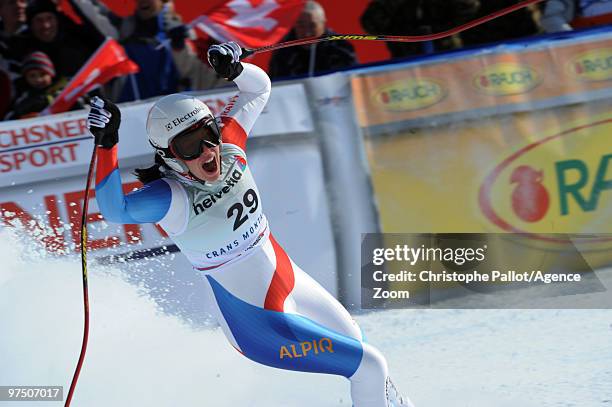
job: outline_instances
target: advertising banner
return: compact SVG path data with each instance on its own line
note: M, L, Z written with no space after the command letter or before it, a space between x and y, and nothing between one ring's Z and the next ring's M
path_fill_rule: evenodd
M435 116L458 115L465 117L469 111L473 115L484 112L497 113L543 107L612 96L612 35L588 41L550 43L521 50L513 48L473 55L464 55L439 61L418 63L402 69L358 76L353 79L355 106L361 126L383 125L394 122L421 120Z
M9 121L0 123L0 188L14 185L51 179L84 173L91 157L92 141L86 126L87 110L79 111L24 120ZM266 108L256 123L251 136L256 137L283 134L308 133L312 131L313 125L303 86L299 83L274 88ZM145 127L147 114L154 101L121 106L123 120L120 129L119 158L121 162L134 164L142 162L143 157L153 156L153 150L148 144ZM236 91L225 92L198 96L208 105L215 114L220 113Z
M567 235L582 234L581 251L592 267L612 263L612 240L604 235L612 232L612 96L604 97L605 92L612 92L612 39L599 39L541 50L497 55L474 55L468 59L353 77L354 103L362 129L382 233L512 233L528 236L533 249L556 251L560 244L567 243ZM568 103L577 95L586 99L579 103ZM506 104L512 104L513 110L503 110Z

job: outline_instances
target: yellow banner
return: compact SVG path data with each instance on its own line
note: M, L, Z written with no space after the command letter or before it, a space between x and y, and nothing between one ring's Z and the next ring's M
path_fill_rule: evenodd
M569 107L534 113L515 114L504 117L457 123L434 128L423 128L366 138L366 150L382 225L384 232L504 232L549 233L612 233L612 111L610 102L596 106Z
M586 42L517 53L501 53L457 58L453 60L419 65L404 69L355 77L352 84L356 109L360 125L364 127L418 119L425 117L459 113L465 111L552 100L570 95L608 90L612 90L612 39L604 39L596 41Z
M592 245L582 245L584 249L597 253L595 264L612 264L612 240L595 235L612 233L612 97L545 109L529 109L534 102L603 90L612 89L612 40L606 39L533 52L485 56L442 64L418 66L396 71L353 78L354 101L365 138L365 145L382 231L386 233L524 233L532 237L535 245L541 248L554 249L555 243L547 234L593 234ZM498 107L506 104L522 107L518 113L490 114L474 120L474 112ZM436 119L449 113L442 125Z

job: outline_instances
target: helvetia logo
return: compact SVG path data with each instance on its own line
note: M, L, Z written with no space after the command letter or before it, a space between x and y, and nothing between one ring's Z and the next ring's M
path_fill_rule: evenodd
M233 187L237 185L244 174L239 169L234 169L231 175L225 179L224 183L225 185L216 192L208 195L202 199L198 202L193 202L193 210L196 215L203 213L214 205L220 200L231 192Z
M423 109L436 104L442 100L446 95L446 91L440 82L429 78L418 78L395 81L384 85L376 90L373 96L375 104L379 106L384 110L397 112Z
M487 67L475 75L473 79L473 85L479 91L486 94L494 96L504 96L521 94L526 93L537 87L542 82L542 77L537 70L529 66L516 63L499 63Z
M547 137L525 146L501 161L484 179L479 189L478 203L483 215L493 225L506 232L529 234L545 240L542 234L553 233L612 233L612 214L609 210L612 204L612 152L609 141L609 135L612 131L612 117L605 115L590 123L569 128L564 131Z
M582 53L569 62L567 68L571 75L582 81L602 81L612 79L612 48L601 48Z

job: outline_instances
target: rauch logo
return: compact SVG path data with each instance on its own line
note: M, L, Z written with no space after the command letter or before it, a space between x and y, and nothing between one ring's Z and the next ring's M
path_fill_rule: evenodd
M612 130L612 118L608 118L572 128L528 145L506 158L486 176L479 189L479 206L487 220L506 232L533 234L549 241L541 235L547 233L612 233L612 216L609 209L612 204L612 149L609 142L609 135Z
M579 80L586 81L600 81L612 79L612 48L603 48L589 51L581 54L568 63L568 71Z
M474 76L473 80L473 84L480 92L495 96L503 96L520 94L528 92L538 86L541 82L542 78L539 72L529 66L516 63L499 63L487 67Z
M422 109L429 107L441 101L445 97L446 92L442 84L435 80L427 78L419 78L417 79L409 79L391 82L382 86L376 90L373 96L375 104L387 111L408 111Z

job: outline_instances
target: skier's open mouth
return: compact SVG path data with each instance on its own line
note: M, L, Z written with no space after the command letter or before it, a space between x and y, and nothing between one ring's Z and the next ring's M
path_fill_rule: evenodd
M217 172L218 166L216 156L212 156L212 158L207 162L202 164L202 169L206 172L210 174L214 174Z

